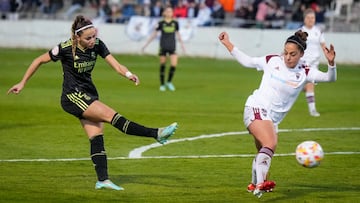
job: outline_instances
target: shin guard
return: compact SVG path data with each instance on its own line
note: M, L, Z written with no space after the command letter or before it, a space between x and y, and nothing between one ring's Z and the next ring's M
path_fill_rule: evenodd
M262 147L259 151L256 157L256 161L255 165L256 171L257 184L262 183L267 179L267 175L269 171L271 163L271 160L274 153L271 149L266 147Z
M91 147L90 152L92 161L94 165L97 176L99 181L103 181L107 179L108 179L107 162L107 158L104 146L103 135L99 135L90 140Z

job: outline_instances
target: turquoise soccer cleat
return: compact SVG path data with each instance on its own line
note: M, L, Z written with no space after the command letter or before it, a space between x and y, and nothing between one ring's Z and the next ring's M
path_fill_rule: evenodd
M178 124L176 122L172 123L172 124L168 126L163 128L159 128L158 133L158 135L156 139L160 144L162 144L166 143L170 136L171 137L173 135L178 127Z
M159 90L163 92L166 91L166 86L165 85L161 85L159 89Z
M95 185L95 189L108 189L119 190L123 190L125 189L121 187L114 184L112 181L108 180L103 180L105 181L97 181Z
M175 87L171 82L167 82L169 83L166 83L167 88L171 91L175 91Z

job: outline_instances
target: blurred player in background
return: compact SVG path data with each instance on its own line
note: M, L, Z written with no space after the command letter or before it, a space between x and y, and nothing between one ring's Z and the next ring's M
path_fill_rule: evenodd
M41 55L34 60L28 68L20 82L9 89L7 94L12 93L19 94L27 82L40 66L51 61L55 62L60 60L63 68L63 88L61 98L61 104L63 109L67 112L78 118L90 141L90 150L91 158L94 164L98 180L95 185L95 189L108 188L118 190L123 190L123 188L114 184L109 179L108 175L107 158L104 146L103 133L103 123L109 123L125 134L155 138L161 144L165 143L170 136L174 133L177 127L177 123L174 123L164 128L151 128L140 125L127 119L116 111L99 100L98 93L94 84L91 78L91 73L95 66L98 55L102 57L118 74L125 77L138 85L140 81L136 75L131 73L128 68L121 64L112 56L104 43L96 35L97 31L91 21L80 15L76 17L71 27L72 37L68 40L59 44L49 51Z
M166 7L163 13L163 19L159 21L155 31L151 35L145 45L143 46L142 51L146 50L145 49L152 40L156 38L158 32L161 32L160 41L159 53L160 59L160 91L166 91L166 88L171 91L175 91L175 87L172 82L175 72L178 61L178 57L176 53L176 37L181 45L183 51L185 52L184 44L179 33L179 25L177 21L173 17L173 9L170 7ZM165 77L166 61L168 54L170 57L170 68L167 80L165 84Z
M323 32L315 25L316 22L315 11L310 8L304 11L304 24L301 29L302 30L308 33L307 44L307 48L302 59L305 60L311 69L319 69L319 62L321 54L325 49L326 46ZM315 102L315 85L313 81L306 84L304 89L306 98L308 105L310 115L316 117L320 116L320 113L317 112Z
M275 186L275 182L267 179L271 163L278 141L278 125L284 118L295 102L298 96L303 89L305 84L310 81L321 82L328 82L336 80L335 50L331 44L329 49L325 48L325 55L328 61L328 72L322 72L316 69L310 69L300 60L306 49L306 45L307 33L300 30L287 39L284 46L284 51L283 55L269 55L261 57L250 57L233 45L229 38L228 34L225 32L220 33L219 38L221 42L239 63L248 68L255 68L263 71L262 81L259 88L252 93L247 99L244 110L244 123L250 134L252 134L255 140L255 145L258 153L253 161L252 168L252 179L251 183L248 187L248 191L260 198L264 192L272 191Z

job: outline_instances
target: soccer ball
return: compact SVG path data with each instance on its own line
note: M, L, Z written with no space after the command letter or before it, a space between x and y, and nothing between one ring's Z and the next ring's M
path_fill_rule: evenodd
M300 165L301 165L307 168L313 168L318 166L323 158L324 158L324 153L322 148L319 143L318 143L314 141L304 141L297 146L296 151L296 159Z

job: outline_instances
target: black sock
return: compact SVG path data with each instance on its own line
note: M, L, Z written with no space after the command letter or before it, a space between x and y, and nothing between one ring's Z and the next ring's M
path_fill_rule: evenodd
M113 118L111 122L112 125L117 128L124 133L130 135L142 136L147 137L152 137L157 138L157 134L158 130L157 128L149 128L138 124L129 120L117 113L116 113Z
M107 158L104 146L103 135L99 135L90 140L91 145L91 149L90 150L92 162L94 163L96 173L99 181L103 181L107 179L108 179L107 162Z
M163 85L165 84L165 67L166 69L165 64L160 64L160 84Z
M171 66L169 72L168 78L168 82L171 82L175 73L176 68L174 67L176 66Z

